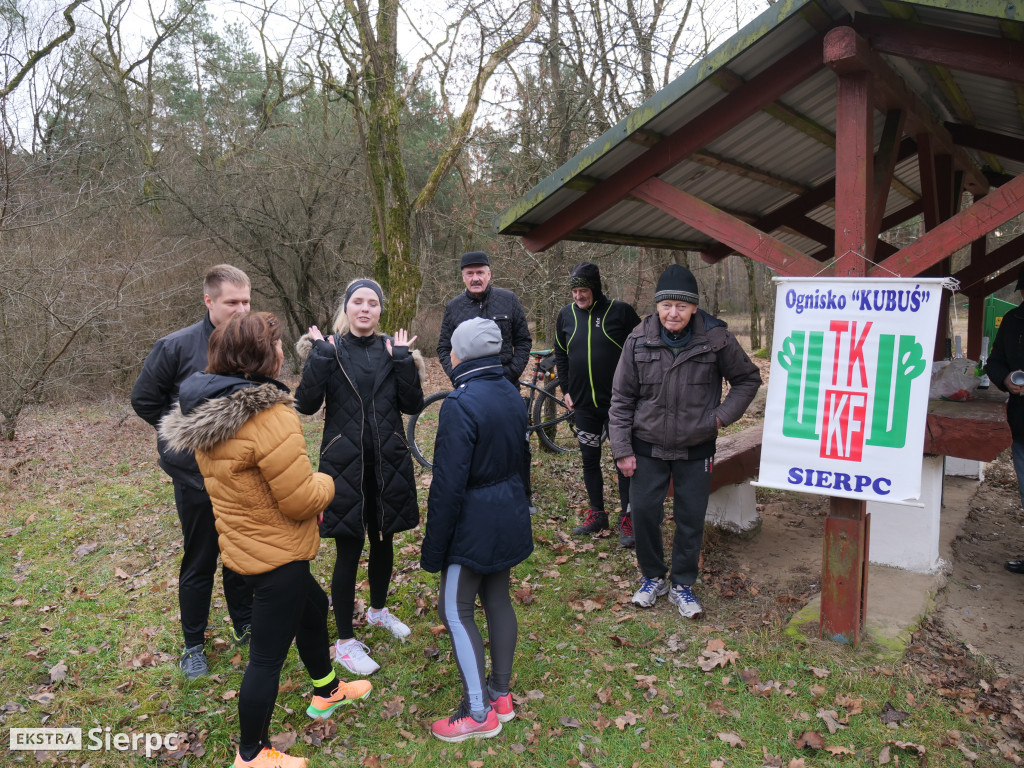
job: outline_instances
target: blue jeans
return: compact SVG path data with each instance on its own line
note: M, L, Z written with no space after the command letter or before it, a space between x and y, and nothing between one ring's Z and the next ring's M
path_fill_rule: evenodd
M1021 506L1024 507L1024 441L1012 440L1011 451L1013 463L1017 479L1021 501Z

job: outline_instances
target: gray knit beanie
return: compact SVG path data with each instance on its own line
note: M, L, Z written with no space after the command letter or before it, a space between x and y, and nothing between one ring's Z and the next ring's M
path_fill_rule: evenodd
M502 342L500 329L494 321L486 318L472 318L463 322L456 328L451 337L452 353L456 355L460 361L466 361L488 356L500 355Z

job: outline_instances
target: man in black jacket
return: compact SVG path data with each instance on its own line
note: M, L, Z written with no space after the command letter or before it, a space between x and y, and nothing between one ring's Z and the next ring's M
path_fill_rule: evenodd
M527 364L532 341L524 311L518 299L513 292L490 285L491 275L488 256L483 252L476 251L463 254L461 258L461 272L466 291L458 295L447 303L442 322L437 349L438 357L446 374L452 378L451 348L451 336L457 326L468 319L480 316L493 320L501 330L502 342L500 358L505 377L513 384L517 383Z
M159 465L172 478L176 506L183 533L183 554L179 574L179 604L185 648L179 666L191 680L209 673L203 646L208 622L215 570L219 553L218 539L211 502L193 452L173 452L158 438ZM178 400L179 388L183 380L207 367L209 337L213 330L236 313L248 312L250 307L250 281L243 271L223 263L211 268L204 279L204 302L208 310L201 321L159 339L147 357L131 394L131 403L137 414L155 428ZM248 643L252 608L252 591L238 574L224 566L223 583L235 641L240 644Z
M1012 436L1011 453L1020 493L1021 506L1024 507L1024 384L1013 381L1024 379L1024 304L1004 314L998 330L985 369L992 383L1010 395L1007 405L1007 418ZM1024 555L1005 563L1004 567L1012 572L1024 574ZM1024 268L1022 268L1016 286L1024 299Z
M561 308L556 322L555 353L559 383L567 406L575 412L575 420L582 459L584 481L590 504L584 523L571 531L576 536L595 534L610 527L605 508L601 464L601 444L607 428L613 376L626 338L641 320L628 303L607 298L603 293L599 267L585 260L573 269L570 280L573 301ZM620 500L619 537L622 547L632 547L634 542L629 503L629 479L617 471Z

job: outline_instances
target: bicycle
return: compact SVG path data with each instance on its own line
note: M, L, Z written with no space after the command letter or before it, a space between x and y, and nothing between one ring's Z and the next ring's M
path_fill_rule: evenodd
M549 452L559 454L575 450L577 443L574 414L556 394L557 380L554 372L555 362L553 349L530 351L534 365L531 379L517 382L528 391L524 397L528 411L528 432L535 433L542 448ZM427 397L420 412L409 417L406 432L407 440L413 456L419 464L428 469L433 468L433 437L436 431L441 405L451 390L445 390ZM416 434L418 426L423 439L417 441Z

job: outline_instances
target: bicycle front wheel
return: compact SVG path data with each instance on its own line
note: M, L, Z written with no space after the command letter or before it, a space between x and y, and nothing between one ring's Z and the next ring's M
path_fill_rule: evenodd
M434 440L436 434L441 406L450 391L443 391L434 394L425 399L423 407L420 412L409 417L406 434L411 453L418 463L428 469L432 469L433 463Z
M531 384L527 385L533 390L534 402L530 430L536 432L542 448L553 453L564 453L578 449L574 415L556 395L557 380L551 380L542 388Z

